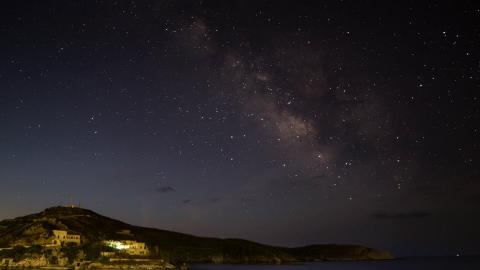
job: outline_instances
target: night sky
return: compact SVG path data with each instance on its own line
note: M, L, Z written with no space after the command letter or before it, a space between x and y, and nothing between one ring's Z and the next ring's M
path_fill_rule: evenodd
M49 206L75 204L130 223L205 236L242 238L274 245L296 246L317 243L356 243L389 250L398 255L443 255L480 253L480 4L472 1L214 1L9 1L1 4L0 14L0 220L40 211Z

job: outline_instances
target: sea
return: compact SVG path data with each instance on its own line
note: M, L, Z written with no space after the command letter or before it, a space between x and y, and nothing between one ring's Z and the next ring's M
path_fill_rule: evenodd
M218 265L206 264L190 265L188 269L193 270L442 270L446 269L453 270L480 270L480 257L430 257L428 258L409 258L386 261L343 262L326 262L310 263L290 265Z

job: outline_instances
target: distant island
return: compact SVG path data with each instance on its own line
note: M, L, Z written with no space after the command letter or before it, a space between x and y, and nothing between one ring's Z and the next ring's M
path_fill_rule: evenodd
M0 222L0 266L19 267L33 267L49 269L93 269L124 268L165 269L185 266L190 263L267 264L278 264L314 261L376 260L384 260L394 258L389 252L356 245L315 245L293 248L276 247L239 239L226 239L199 237L181 233L151 228L138 227L100 215L90 210L73 207L54 207L46 209L42 212Z

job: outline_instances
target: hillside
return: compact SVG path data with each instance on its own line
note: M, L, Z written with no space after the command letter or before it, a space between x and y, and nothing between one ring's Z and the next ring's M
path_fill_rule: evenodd
M296 248L285 248L275 247L238 239L225 239L198 237L180 233L156 229L135 226L100 215L88 209L60 207L52 207L39 213L2 221L0 223L0 247L46 245L52 235L52 230L62 230L81 235L85 248L91 248L94 244L104 240L135 240L141 242L145 242L152 252L150 256L164 259L171 262L184 262L245 263L283 263L301 261L326 260L358 260L389 259L393 258L389 253L359 246L325 245L318 245Z

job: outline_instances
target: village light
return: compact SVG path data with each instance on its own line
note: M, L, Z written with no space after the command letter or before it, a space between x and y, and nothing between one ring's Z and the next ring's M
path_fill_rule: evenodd
M125 250L129 248L129 245L127 245L119 241L108 241L107 244L107 246L114 248L118 250Z

